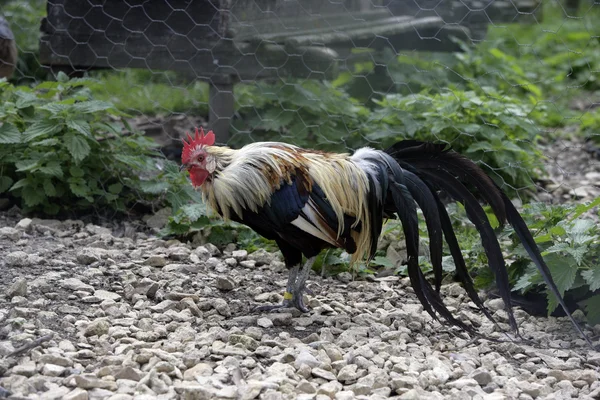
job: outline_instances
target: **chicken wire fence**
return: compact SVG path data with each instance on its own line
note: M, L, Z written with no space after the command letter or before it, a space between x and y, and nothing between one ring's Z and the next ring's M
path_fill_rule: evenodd
M363 146L384 147L404 138L444 141L485 167L495 179L518 195L525 193L539 200L553 202L596 197L600 167L596 161L595 128L600 125L600 114L596 113L600 57L598 18L599 1L497 0L67 0L3 1L2 10L14 34L20 58L12 80L28 82L63 72L71 76L91 76L100 82L94 97L114 102L133 126L155 139L169 159L179 159L183 134L199 125L215 131L218 143L237 147L254 141L277 140L317 149L344 152Z

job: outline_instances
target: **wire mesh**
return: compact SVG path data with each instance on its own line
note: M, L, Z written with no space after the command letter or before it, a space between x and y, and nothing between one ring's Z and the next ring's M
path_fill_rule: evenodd
M237 147L259 140L277 140L330 151L350 151L364 145L384 147L399 139L411 138L444 141L484 166L495 179L515 194L550 202L596 197L599 169L595 134L600 122L597 108L599 53L598 2L533 0L309 0L113 0L4 1L1 9L13 32L20 59L12 79L20 83L31 82L62 71L72 76L91 76L101 82L93 96L113 102L129 115L130 124L156 140L169 158L179 159L181 136L196 125L214 129L219 143Z

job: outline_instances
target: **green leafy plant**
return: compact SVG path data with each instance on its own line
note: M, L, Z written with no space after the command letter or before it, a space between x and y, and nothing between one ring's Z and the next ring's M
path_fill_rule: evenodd
M312 148L336 151L345 151L361 142L362 124L370 111L341 89L336 88L330 83L324 83L311 81L270 84L261 82L251 86L241 85L236 88L236 101L241 118L235 121L235 129L241 133L232 137L232 144L239 146L253 141L266 140L278 140Z
M600 259L600 230L592 212L600 205L600 197L586 204L552 205L542 203L526 204L520 212L531 230L561 294L571 306L579 307L586 315L590 324L600 323L600 270L597 263ZM505 254L510 281L514 291L523 295L533 293L537 299L546 298L548 316L559 307L557 299L547 288L546 284L518 239L509 224L500 230L497 220L489 207L484 207L491 225L495 228ZM486 289L494 286L494 276L488 265L479 234L467 217L464 207L459 203L448 204L448 210L468 268L477 288ZM451 275L455 270L453 260L446 248L443 260L443 270ZM431 267L427 256L420 256L419 261L425 274L431 274ZM425 228L420 226L421 243L426 243L427 239ZM406 275L405 267L397 268L397 273Z
M533 178L542 173L541 154L535 145L540 131L534 121L544 118L546 108L542 105L507 96L490 88L484 93L457 90L436 94L423 93L414 95L391 94L380 100L373 100L377 107L371 111L348 95L343 88L312 81L299 83L276 85L262 83L252 87L242 87L236 92L241 119L237 120L236 127L240 133L232 138L232 145L240 146L249 142L263 140L280 140L307 147L340 152L370 144L381 148L403 139L415 139L449 142L454 149L479 162L502 184L518 189L530 186Z
M191 113L203 115L208 115L208 84L204 82L179 79L175 73L162 71L156 72L128 69L123 71L97 72L93 73L93 77L101 80L104 84L93 87L94 98L111 102L120 110L134 115L141 114L151 115L179 113Z
M207 211L206 205L202 201L184 205L179 208L169 219L167 224L161 233L164 236L174 236L192 238L194 237L199 238L202 243L207 242L215 245L219 247L223 247L230 243L237 243L238 246L250 252L263 248L269 251L276 251L277 249L275 242L263 238L246 226L233 222L226 222L214 215L210 215Z
M111 103L92 99L90 88L97 84L90 80L69 80L62 74L57 82L44 82L33 88L12 86L6 82L0 82L0 122L0 195L12 197L27 212L51 214L109 209L124 213L136 205L157 206L165 203L176 209L190 201L199 198L176 166L159 155L153 142L138 132L133 131Z
M492 33L493 37L499 38L502 42L502 47L508 52L519 57L521 65L534 62L535 68L530 68L532 76L540 77L541 83L549 90L554 92L563 90L568 86L590 89L595 89L599 88L597 73L600 60L598 49L600 45L598 38L600 30L596 21L600 12L599 7L595 7L586 18L567 18L563 15L557 15L547 18L539 25L515 25L514 36L498 30ZM516 36L520 40L513 40Z
M595 220L590 215L591 211L600 204L600 197L589 203L576 205L550 205L542 203L526 204L520 212L531 230L561 294L579 306L585 313L591 324L600 323L600 313L597 307L600 303L600 269L597 264L600 257L600 231ZM509 276L514 290L522 294L530 292L541 293L547 298L547 313L551 313L558 307L558 300L548 291L544 281L509 225L497 233L506 251ZM463 253L472 274L476 276L475 283L479 288L492 287L494 278L486 263L479 237L471 224L467 222L465 212L460 206L453 209L451 214L459 240L463 246Z
M536 231L535 239L540 248L560 292L573 298L585 312L591 324L600 323L600 313L595 305L600 305L600 269L598 265L600 254L600 231L596 222L592 217L582 215L600 204L600 197L588 204L553 206L542 204L532 204L524 207L524 216L530 227ZM515 283L514 290L518 290L524 293L531 290L546 290L544 283L539 273L532 271L536 268L523 259L515 260L516 266L512 266ZM548 305L548 313L553 312L558 305L558 300L547 290ZM522 250L518 251L515 248L514 253L518 256L524 255Z
M579 128L579 132L585 137L590 139L598 145L600 142L600 110L596 108L586 112L581 115Z
M430 141L441 141L450 143L453 149L479 163L501 184L507 183L513 188L523 188L531 185L532 177L538 176L543 168L540 162L542 155L535 145L539 130L529 117L544 111L518 99L491 92L486 96L470 91L454 91L431 95L424 93L416 95L389 95L379 103L380 107L371 115L372 124L379 128L368 135L368 139L381 142L384 147L402 139L411 138Z
M486 92L486 88L492 88L496 91L510 95L524 98L528 96L534 100L542 98L542 89L535 83L539 78L539 74L533 71L516 56L502 50L503 43L507 39L503 37L494 41L486 41L475 46L456 40L461 52L443 53L436 53L416 52L396 57L388 66L388 70L400 93L405 94L418 93L426 89L429 93L440 93L449 89L454 90L473 90L479 94Z

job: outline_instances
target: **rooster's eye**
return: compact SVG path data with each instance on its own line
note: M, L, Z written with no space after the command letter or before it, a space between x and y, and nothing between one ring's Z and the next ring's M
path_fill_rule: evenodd
M201 154L198 158L198 160L199 162L203 162L205 157L202 155Z

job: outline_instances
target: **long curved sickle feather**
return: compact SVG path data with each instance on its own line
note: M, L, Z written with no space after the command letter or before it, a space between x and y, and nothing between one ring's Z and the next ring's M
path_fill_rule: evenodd
M458 153L449 150L446 144L429 143L413 140L406 140L397 143L386 150L401 166L414 172L428 184L435 182L435 186L442 187L456 199L464 202L470 219L474 222L482 237L482 241L493 271L499 271L500 265L504 265L502 254L496 246L498 239L491 240L493 232L482 209L477 200L464 185L457 186L447 183L451 177L453 183L463 181L477 188L479 194L492 208L500 223L508 220L551 291L557 298L561 306L577 330L593 349L592 344L572 315L565 303L539 250L526 224L508 197L477 164ZM470 281L464 262L451 226L444 233L453 255L459 276ZM510 295L507 277L502 273L500 283L497 278L499 291L509 312L509 317L514 319L510 305ZM449 220L445 221L447 214L438 198L442 227L446 226ZM490 258L489 249L495 260L493 266Z
M438 205L443 232L456 268L456 275L461 282L469 297L492 323L498 326L497 321L493 318L491 314L480 298L476 290L472 279L467 268L465 261L462 255L461 249L452 226L451 220L443 204L437 195L434 192L435 200Z
M482 198L492 207L501 225L506 219L504 207L505 205L500 192L497 186L490 177L486 175L484 171L472 161L458 153L449 150L445 144L430 143L413 140L398 142L385 151L398 159L398 161L401 165L405 162L417 169L426 169L439 170L440 166L463 181L477 188Z
M433 194L429 187L415 174L405 169L404 173L407 186L413 197L422 211L427 227L430 244L430 257L433 268L435 281L435 290L439 293L442 281L443 270L442 265L443 243L441 222L437 203Z
M437 188L430 182L422 181L430 191L436 205L441 227L455 265L456 271L456 275L463 286L469 297L491 322L498 326L498 324L480 298L475 287L472 279L469 273L464 259L449 216L444 205L436 193ZM412 165L406 165L405 176L409 171L420 180L421 179L417 176L418 172ZM428 219L424 212L425 219Z
M424 276L418 264L418 243L419 239L417 214L413 199L408 190L405 186L392 181L390 184L390 191L396 208L396 212L402 224L406 240L408 259L407 271L413 288L418 298L426 311L436 320L438 319L433 309L451 324L457 326L466 331L473 334L477 334L475 330L454 317L444 304L439 295L431 286Z
M516 332L518 332L518 327L512 310L512 306L510 294L510 284L508 274L500 246L494 231L489 222L488 218L483 209L477 200L460 181L446 171L440 170L435 172L427 171L423 172L432 183L448 192L454 199L464 204L469 220L471 220L480 234L481 239L484 250L488 258L488 263L496 278L496 283L500 294L505 304L505 308L508 314L510 326Z

